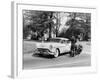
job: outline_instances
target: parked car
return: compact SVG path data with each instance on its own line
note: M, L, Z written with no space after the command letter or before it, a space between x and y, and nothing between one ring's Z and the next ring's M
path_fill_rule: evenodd
M59 54L62 54L66 52L69 52L70 56L73 57L78 54L80 54L82 50L82 46L80 45L72 45L72 44L71 40L70 40L66 38L63 38L58 37L54 38L49 39L49 41L47 41L45 43L45 41L37 43L36 45L37 47L34 52L36 54L42 54L49 55L53 55L55 58L59 56Z

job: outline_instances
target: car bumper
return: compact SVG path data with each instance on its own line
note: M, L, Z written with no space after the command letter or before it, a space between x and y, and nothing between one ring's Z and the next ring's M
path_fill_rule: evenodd
M42 48L38 48L33 52L36 54L41 54L45 55L43 54L48 55L54 55L54 52L53 52L48 49Z

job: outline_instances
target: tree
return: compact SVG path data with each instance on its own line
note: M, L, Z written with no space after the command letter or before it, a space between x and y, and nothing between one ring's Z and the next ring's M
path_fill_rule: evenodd
M88 39L90 34L91 34L91 29L90 31L91 27L91 14L89 13L69 13L70 15L71 20L70 18L70 20L66 22L66 26L70 26L68 30L67 28L67 30L64 34L63 32L59 35L62 36L71 38L71 36L75 36L77 39L79 35L83 37L83 39L86 39L84 40Z
M53 20L52 22L53 12L47 11L37 11L29 10L25 10L23 14L24 18L23 16L23 20L24 22L23 21L24 28L23 26L24 30L24 34L25 32L29 33L27 32L31 30L34 32L38 32L38 35L40 35L40 33L42 37L44 32L48 27L49 29L49 37L51 37L51 30L53 26ZM26 23L26 22L24 21L29 21L28 25L24 23ZM24 35L26 35L25 33Z

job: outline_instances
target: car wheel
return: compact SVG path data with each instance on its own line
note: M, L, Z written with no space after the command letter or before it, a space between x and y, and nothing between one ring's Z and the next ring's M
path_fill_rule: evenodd
M56 49L54 55L55 58L59 56L59 52L60 53L58 49Z
M80 45L78 45L77 52L78 56L82 51L83 47Z

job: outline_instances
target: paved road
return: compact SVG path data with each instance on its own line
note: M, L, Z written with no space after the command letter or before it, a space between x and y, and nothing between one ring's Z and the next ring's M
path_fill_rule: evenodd
M81 42L82 46L83 44L83 49L82 53L78 56L72 57L72 58L67 54L62 55L57 58L50 58L49 56L49 59L47 55L46 57L40 56L36 56L34 55L32 56L33 53L24 54L23 58L24 60L23 61L24 69L32 69L47 68L51 68L66 67L73 67L86 66L90 66L91 64L91 59L90 48L90 44L86 42Z

